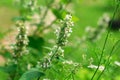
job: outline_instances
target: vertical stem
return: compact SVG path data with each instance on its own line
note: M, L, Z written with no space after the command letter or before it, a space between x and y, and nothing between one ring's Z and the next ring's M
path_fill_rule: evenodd
M106 69L109 65L110 63L110 59L115 48L120 41L119 39L114 45L112 48L112 49L109 56L107 61L106 62L105 68L98 77L97 80L99 80L102 75Z
M57 47L50 59L50 61L52 61L54 56L55 56L59 48L59 46L57 46Z
M42 24L44 22L45 18L48 13L49 8L52 8L50 7L51 5L54 1L55 0L51 0L47 5L46 3L47 7L48 8L46 8L42 17L40 20L39 24ZM38 30L37 28L34 32L34 36L37 32L38 31L39 31L41 27L39 25Z
M100 56L100 60L99 61L98 66L91 79L92 80L93 80L100 66L103 56L106 45L109 35L110 31L110 29L109 29L106 36L105 41L103 45L102 51ZM112 19L113 20L117 11L119 7L119 3L118 3L115 9ZM111 29L112 22L111 20L110 27Z

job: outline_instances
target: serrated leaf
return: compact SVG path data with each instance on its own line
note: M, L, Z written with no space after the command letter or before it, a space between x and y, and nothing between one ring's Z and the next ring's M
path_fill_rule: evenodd
M30 70L26 72L25 72L19 80L36 80L34 79L38 80L36 79L42 76L44 76L44 73L39 71L40 70L34 68Z

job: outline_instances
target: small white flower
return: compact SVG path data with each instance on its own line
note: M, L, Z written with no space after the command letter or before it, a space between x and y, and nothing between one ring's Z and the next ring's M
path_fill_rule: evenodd
M85 29L86 33L87 32L91 31L91 26L87 26Z
M103 16L104 20L107 22L111 21L110 20L110 18L108 14L106 12Z
M72 33L72 28L69 28L69 32Z
M99 65L99 70L102 71L106 68L105 67L101 65L100 67Z
M44 79L42 80L51 80L46 78Z
M55 33L57 37L57 40L59 38L60 28L59 26L55 31Z
M62 53L64 53L64 50L60 47L59 46L59 51Z
M65 18L65 20L71 20L72 18L73 17L69 14L67 14Z
M92 64L87 67L90 68L96 69L97 67L98 66Z
M77 66L79 65L79 63L75 63L72 65Z
M88 66L88 68L95 69L99 68L98 67L98 66L92 64ZM103 71L105 67L101 65L99 67L100 72L101 71Z
M107 25L110 20L110 19L109 15L105 13L104 15L103 13L103 16L99 18L98 22L98 26L99 25L107 26Z
M31 69L31 64L28 64L27 67L28 70Z
M64 64L73 64L73 61L71 60L67 61L69 60L67 60L62 63Z
M120 62L116 61L113 63L118 66L120 66Z
M53 52L52 54L52 50L51 52L47 54L50 56L52 56Z
M68 27L70 26L74 26L74 23L70 20L71 21L67 21L66 23Z
M22 36L20 35L17 37L20 39L22 39Z

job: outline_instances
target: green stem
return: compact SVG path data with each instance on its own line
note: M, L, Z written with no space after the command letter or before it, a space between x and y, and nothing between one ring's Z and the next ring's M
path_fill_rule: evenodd
M110 31L110 29L109 29L106 36L105 41L103 45L102 51L100 56L100 60L99 61L98 66L91 79L92 80L93 80L100 66L103 56L106 45L106 43L107 43ZM117 4L117 5L114 12L112 19L113 20L117 11L119 7L119 4ZM110 27L111 29L112 22L111 20Z
M45 18L48 13L48 10L52 7L50 7L54 1L55 0L51 0L47 5L46 3L47 7L46 10L45 10L43 15L41 19L40 20L39 24L42 24L44 22ZM34 33L34 34L38 33L36 32L39 31L41 27L37 27L39 28L35 30Z
M105 67L105 68L98 77L97 80L99 80L102 75L106 69L109 65L110 63L110 59L115 48L120 41L119 39L114 45L112 48L112 49L108 58L105 64L106 64Z
M59 48L59 46L57 46L57 47L50 59L50 61L52 61L57 52Z

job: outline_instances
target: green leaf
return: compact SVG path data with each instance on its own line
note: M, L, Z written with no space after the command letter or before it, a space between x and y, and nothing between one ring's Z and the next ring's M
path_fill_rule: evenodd
M38 69L34 68L30 70L26 72L25 72L19 80L36 80L34 79L38 80L36 79L42 76L44 76L44 73L39 71Z
M62 3L67 4L71 2L73 0L61 0Z
M25 21L25 20L29 21L33 18L29 15L25 16L23 16L13 17L12 20L15 21L21 20Z
M67 13L67 11L63 9L59 10L59 9L52 8L52 11L55 16L59 19L63 19L64 15L68 14Z
M16 69L16 65L9 65L7 66L0 66L0 70L10 74L14 73Z
M30 36L28 37L29 39L29 46L37 50L42 51L43 48L42 47L44 44L44 39L42 37L34 36Z

